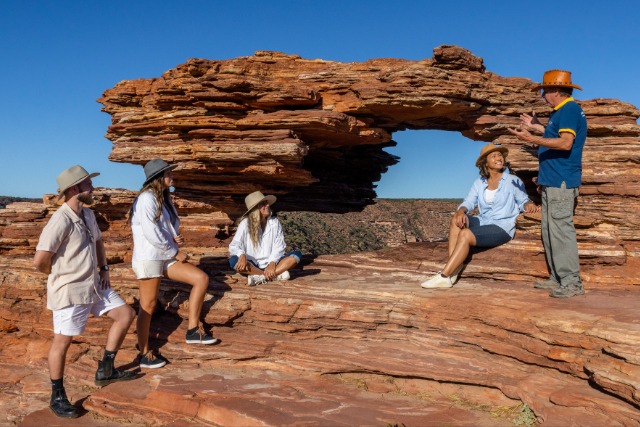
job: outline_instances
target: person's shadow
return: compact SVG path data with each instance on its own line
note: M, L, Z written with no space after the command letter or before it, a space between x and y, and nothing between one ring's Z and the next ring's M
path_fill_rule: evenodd
M312 265L317 255L308 254L303 256L299 264L290 271L291 276L292 280L298 277L303 277L315 275L319 274L322 270L319 268L309 268L308 266Z

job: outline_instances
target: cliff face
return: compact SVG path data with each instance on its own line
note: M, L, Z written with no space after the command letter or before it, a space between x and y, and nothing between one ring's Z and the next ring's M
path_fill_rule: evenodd
M176 164L177 196L186 205L198 205L194 213L221 212L213 226L225 230L227 216L234 220L243 210L243 196L256 189L279 196L279 209L336 212L361 209L374 198L373 184L396 159L382 150L393 143L392 132L407 129L436 129L460 132L472 140L497 142L509 148L512 167L525 182L532 198L538 199L531 179L538 174L534 149L516 142L506 129L519 124L518 115L533 110L544 121L551 111L531 89L535 84L524 78L505 78L485 70L482 59L457 46L436 47L433 58L420 61L377 59L358 64L306 59L274 52L258 52L253 56L221 61L192 59L158 78L125 81L106 91L99 100L113 119L106 136L113 142L112 161L142 164L156 156ZM586 263L608 266L606 275L630 284L638 274L621 273L615 266L624 266L638 273L638 216L629 214L629 203L635 203L640 193L640 179L634 166L640 161L637 119L640 113L634 106L608 98L580 102L588 118L589 132L584 154L584 183L576 216L581 253ZM521 232L537 235L537 222L525 223Z
M486 71L481 58L455 46L441 46L425 61L383 59L344 64L270 52L223 61L193 59L158 78L121 82L99 99L113 119L106 136L114 143L110 160L141 164L156 156L178 165L176 198L189 253L212 277L203 315L223 344L200 350L182 344L187 303L185 286L164 282L154 339L173 363L130 384L93 389L91 379L109 323L107 319L92 319L87 332L74 343L68 373L72 397L90 411L82 424L105 425L124 418L135 424L203 423L233 425L419 424L502 425L523 402L542 420L557 425L639 425L640 324L637 319L640 279L637 203L640 192L637 109L630 104L604 99L581 101L590 125L584 156L584 183L575 215L586 295L566 301L553 300L531 286L532 280L546 276L538 216L520 216L516 239L498 249L475 253L456 288L444 291L424 291L417 285L440 268L446 256L445 243L407 244L376 252L315 258L294 274L294 281L250 289L226 267L227 246L237 217L244 211L243 197L255 189L279 195L278 209L345 213L362 209L374 199L373 184L396 159L381 150L393 143L392 132L404 129L440 129L460 132L473 140L498 142L509 147L511 165L537 199L532 179L538 173L534 150L516 142L505 129L518 125L518 114L534 109L543 122L549 113L527 79L501 77ZM30 262L41 228L57 207L53 196L45 196L44 203L15 203L0 211L0 349L5 377L2 404L9 422L45 424L47 399L46 353L51 335L49 313L45 309L45 276L34 272ZM125 216L136 193L117 189L98 189L95 206L112 266L112 281L129 303L136 304L137 286L130 268L131 238ZM123 364L135 358L133 327L118 358Z

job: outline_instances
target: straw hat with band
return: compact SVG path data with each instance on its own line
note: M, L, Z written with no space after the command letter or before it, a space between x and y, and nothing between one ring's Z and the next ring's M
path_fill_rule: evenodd
M262 192L256 191L246 196L245 200L245 204L248 210L241 216L244 217L247 215L257 206L261 203L266 200L270 206L277 200L276 196L272 195L264 196Z
M167 170L171 170L178 166L176 165L170 165L163 160L158 158L155 158L146 163L144 167L144 171L146 178L142 186L146 185L160 174L165 172Z
M483 159L491 153L496 151L500 151L505 157L508 155L508 149L505 147L496 145L491 142L483 147L481 151L479 156L476 161L476 166L479 167Z
M533 90L535 92L547 87L569 87L581 90L583 89L580 86L573 84L571 80L571 72L562 70L549 70L544 73L543 78L543 82L536 86Z
M101 174L99 173L93 173L89 174L84 168L78 165L70 167L61 172L57 178L58 190L58 200L62 199L66 190L67 190L75 185L79 184L83 181L88 178L92 178Z

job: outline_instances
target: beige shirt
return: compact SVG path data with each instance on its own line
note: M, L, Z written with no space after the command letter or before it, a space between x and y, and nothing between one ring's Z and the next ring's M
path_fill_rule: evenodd
M58 310L74 304L88 304L93 303L98 299L99 277L97 270L97 258L95 241L101 239L101 232L98 227L93 211L87 208L82 209L84 220L79 216L65 202L51 217L41 234L36 250L53 252L51 273L49 274L47 286L47 308L51 310Z

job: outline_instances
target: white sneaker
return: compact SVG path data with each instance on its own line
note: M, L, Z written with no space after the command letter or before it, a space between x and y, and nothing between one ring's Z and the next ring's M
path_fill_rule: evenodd
M249 275L247 281L247 285L249 286L253 286L260 285L266 283L266 279L264 275Z
M452 284L454 284L457 282L458 278L459 275L464 266L464 264L460 264L456 270L454 270L453 274L452 274L449 276L451 280Z
M453 286L453 283L450 277L444 277L440 274L442 273L438 273L420 285L421 287L429 289L436 288L449 288Z
M282 281L290 280L290 275L289 271L285 271L276 277L277 280Z

